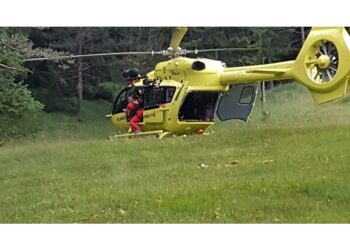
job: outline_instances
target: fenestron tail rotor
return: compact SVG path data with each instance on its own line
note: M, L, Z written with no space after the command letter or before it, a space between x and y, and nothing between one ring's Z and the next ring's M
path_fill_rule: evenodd
M292 71L294 78L305 85L309 90L317 103L322 103L343 97L346 93L349 80L350 70L349 64L350 52L350 37L345 28L341 27L314 27L309 34L293 66Z
M306 65L308 69L308 75L312 81L318 84L323 84L327 83L333 79L337 73L338 67L339 58L337 49L334 43L330 41L326 40L321 40L314 45L314 49L315 51L313 56L311 56L312 59L306 61Z

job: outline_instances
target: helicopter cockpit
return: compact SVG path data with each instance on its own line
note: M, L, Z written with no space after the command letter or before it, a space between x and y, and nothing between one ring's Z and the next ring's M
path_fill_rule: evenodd
M153 108L158 108L163 104L170 103L177 88L169 86L161 86L157 87L149 86L130 86L123 89L118 95L113 106L112 114L117 114L122 112L127 107L128 98L132 96L137 92L143 101L144 105L144 110L155 109Z

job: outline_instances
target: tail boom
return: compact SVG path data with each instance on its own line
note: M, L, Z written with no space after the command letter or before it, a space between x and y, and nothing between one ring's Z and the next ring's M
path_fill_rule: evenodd
M234 85L269 80L280 80L293 79L307 87L316 103L322 103L334 100L345 96L350 77L350 37L344 27L323 27L321 28L313 28L307 38L295 61L291 61L262 65L242 67L225 68L220 77L221 84L228 85Z

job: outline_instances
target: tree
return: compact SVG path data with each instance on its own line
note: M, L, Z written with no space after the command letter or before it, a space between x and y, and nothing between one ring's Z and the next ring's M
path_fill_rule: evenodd
M11 137L24 132L22 125L29 122L32 114L43 109L43 105L39 102L34 100L31 93L23 83L23 81L29 72L30 71L23 66L23 59L32 55L47 55L50 50L32 49L32 44L25 35L13 32L6 28L0 28L0 139ZM26 122L19 122L25 117L27 117Z

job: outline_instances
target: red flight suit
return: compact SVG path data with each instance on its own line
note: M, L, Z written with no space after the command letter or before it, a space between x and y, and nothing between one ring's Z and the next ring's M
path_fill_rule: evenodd
M128 102L127 106L125 110L126 115L128 119L127 120L129 121L132 111L135 109L136 105L135 101L134 99L130 99Z
M143 108L142 101L140 98L133 102L134 103L134 107L133 110L136 109L136 114L132 116L129 122L132 132L141 132L141 129L138 123L142 121L143 119Z

